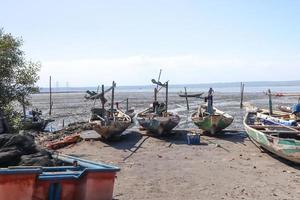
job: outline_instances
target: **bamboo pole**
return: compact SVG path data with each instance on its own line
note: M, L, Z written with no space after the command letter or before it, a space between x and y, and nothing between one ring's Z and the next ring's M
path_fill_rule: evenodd
M129 110L129 99L127 97L126 102L126 112L130 111Z
M186 87L184 87L185 91L185 95L187 107L187 110L189 110L189 104L188 100Z

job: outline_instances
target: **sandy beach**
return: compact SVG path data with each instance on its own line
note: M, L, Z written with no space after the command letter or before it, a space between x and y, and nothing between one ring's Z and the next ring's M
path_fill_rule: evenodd
M84 141L59 150L60 152L91 160L103 162L119 166L122 170L117 174L114 193L114 199L124 200L133 199L158 199L162 200L185 199L287 199L300 199L300 166L284 161L269 153L260 150L246 137L242 122L245 110L239 108L239 93L221 93L215 92L215 106L235 117L234 123L227 129L236 131L227 133L221 137L201 136L201 145L191 146L186 144L186 132L197 129L189 119L192 110L198 105L199 100L190 99L191 111L186 111L184 99L178 97L177 93L170 93L169 98L169 108L180 115L181 121L174 131L172 136L160 138L150 137L136 125L127 130L125 135L121 141L115 142L91 141ZM66 124L78 121L87 121L90 115L90 110L94 103L83 100L84 93L74 93L72 94L53 94L53 117L56 121L52 127L61 128L63 121ZM117 93L116 100L122 100L130 96L130 107L134 107L136 111L144 109L151 103L152 93L122 93ZM245 101L254 105L267 108L267 97L261 93L245 93ZM49 100L47 94L32 95L31 101L34 107L40 108L45 114L48 110ZM297 102L295 98L274 98L274 106L282 102L286 105Z

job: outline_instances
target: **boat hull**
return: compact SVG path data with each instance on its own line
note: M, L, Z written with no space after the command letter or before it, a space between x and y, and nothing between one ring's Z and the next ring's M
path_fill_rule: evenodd
M110 139L118 137L131 125L131 121L113 121L108 124L110 125L104 125L100 122L102 121L91 121L90 123L92 124L93 130L94 130L102 137L106 139Z
M250 127L248 122L250 113L247 113L244 120L244 126L247 134L251 140L265 149L280 157L293 162L298 163L300 164L300 141L295 139L287 138L274 137L274 136L267 134L264 133L254 128Z
M137 120L142 127L148 131L155 134L159 135L163 135L167 134L179 124L180 118L178 115L173 115L164 117L158 116L156 116L152 118L142 117L138 115L137 118Z
M197 117L198 112L193 113L192 116L192 120L197 127L207 133L213 134L217 134L221 132L224 129L228 127L232 123L234 118L231 116L223 112L216 109L215 110L215 114L211 115L205 115L202 117Z

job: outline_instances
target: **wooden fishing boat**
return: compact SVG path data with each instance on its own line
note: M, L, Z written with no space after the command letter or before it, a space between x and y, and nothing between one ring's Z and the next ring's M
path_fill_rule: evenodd
M149 108L144 111L137 114L137 119L139 123L143 128L152 133L159 135L170 133L171 130L177 126L180 120L179 116L171 112L166 112L158 113L154 112L152 107L150 108Z
M100 163L97 163L73 157L59 154L54 157L60 162L64 164L64 166L51 167L19 166L0 169L0 199L11 200L31 200L35 199L44 200L106 200L113 198L114 180L115 182L116 173L121 170L117 167Z
M233 122L234 118L230 115L213 107L213 95L214 91L211 87L208 92L208 96L204 98L207 103L207 105L201 105L199 106L197 111L192 114L191 118L195 125L200 129L204 131L204 133L214 134L218 134L219 133L224 129L226 128ZM185 97L187 102L187 107L189 110L188 99L186 98L191 97L202 98L202 93L192 95L188 95L185 87L185 94L181 94L178 96L183 97Z
M121 134L131 125L131 117L120 110L114 108L114 89L116 86L115 82L113 82L112 86L105 91L104 90L104 85L102 85L102 92L100 93L91 93L89 90L88 94L93 94L90 96L85 96L86 99L94 100L94 104L97 99L101 99L102 108L93 108L91 109L92 113L91 119L89 121L95 131L103 138L108 140L111 139L116 139L120 138ZM108 109L105 108L105 104L107 100L104 95L110 91L112 91L111 102L111 107Z
M164 135L171 133L171 130L177 126L179 124L180 118L178 115L172 112L168 112L168 81L164 83L160 83L161 70L160 72L158 80L158 81L152 79L152 83L157 85L154 89L154 101L152 107L148 108L145 110L137 114L137 120L141 127L142 127L148 131L155 134L159 136ZM166 97L165 103L161 102L160 104L157 100L157 96L159 92L162 88L165 88L166 92L164 93L166 94L165 99Z
M222 111L221 111L214 107L213 109L213 113L211 114L207 111L207 107L206 105L203 105L199 106L198 111L192 114L192 120L196 126L200 129L202 129L205 133L216 134L220 132L224 129L228 127L233 122L234 118L230 115Z
M292 108L288 106L279 105L278 108L280 111L288 113L292 113Z
M121 111L116 109L112 112L109 110L103 110L100 108L95 108L93 109L92 110L92 116L90 120L89 121L95 131L99 134L105 139L110 139L120 137L120 136L131 124L131 119L129 115L127 115Z
M269 125L265 122L265 120L259 117L261 113L257 112L248 112L244 119L244 126L247 133L249 137L254 143L271 152L277 155L282 158L292 161L296 163L300 163L300 131L296 129L279 124L275 124Z
M26 113L23 117L22 122L22 129L24 130L28 130L43 131L49 123L55 121L51 119L45 119L40 116L42 116L42 112L39 110L31 110L33 111L29 111L27 115Z

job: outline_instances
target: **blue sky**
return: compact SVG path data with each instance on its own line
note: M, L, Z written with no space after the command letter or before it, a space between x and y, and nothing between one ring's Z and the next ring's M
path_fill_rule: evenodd
M70 86L94 86L102 83L110 84L113 79L120 85L141 85L150 84L150 79L157 76L159 69L163 69L163 79L170 80L173 84L188 83L246 81L277 80L299 80L300 48L300 1L292 0L221 0L217 1L187 0L149 0L71 1L44 1L32 0L20 1L12 0L6 1L0 0L1 9L0 16L0 27L16 36L22 36L24 43L23 48L28 58L42 63L39 85L45 87L48 83L48 76L52 75L54 80L63 86L68 82Z

